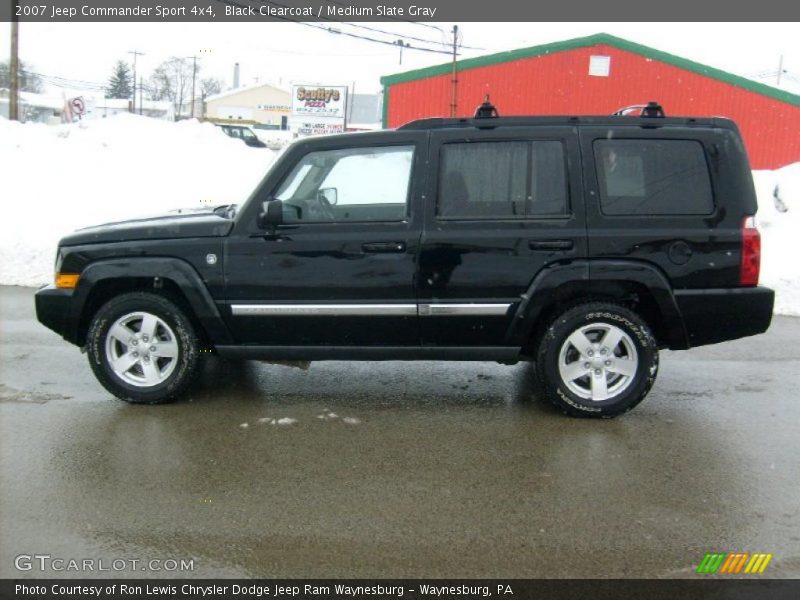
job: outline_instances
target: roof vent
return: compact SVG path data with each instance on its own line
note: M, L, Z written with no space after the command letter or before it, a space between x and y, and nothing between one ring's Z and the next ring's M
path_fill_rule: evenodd
M488 118L496 118L500 116L495 106L491 103L489 99L489 95L487 94L483 103L477 107L473 118L479 119Z
M661 105L655 101L651 101L644 105L634 105L622 108L612 114L612 116L636 116L648 118L665 118L665 113Z

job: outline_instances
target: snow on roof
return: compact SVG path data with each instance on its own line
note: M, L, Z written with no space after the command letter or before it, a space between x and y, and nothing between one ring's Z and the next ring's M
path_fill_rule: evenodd
M64 106L64 99L58 96L48 95L22 91L19 91L19 97L20 101L30 106L53 109L55 110L60 109Z
M100 98L95 100L95 108L98 109L106 108L123 109L127 109L129 105L130 101L126 99ZM167 101L159 101L145 100L139 101L137 97L136 108L140 106L145 110L166 111L170 110L171 102Z
M247 86L242 86L235 88L213 95L207 97L206 102L212 101L236 94L261 88L270 88L288 94L290 94L289 90L271 83L260 83Z

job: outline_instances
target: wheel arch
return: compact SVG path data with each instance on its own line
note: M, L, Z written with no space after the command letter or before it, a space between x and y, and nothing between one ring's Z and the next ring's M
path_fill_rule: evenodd
M231 344L231 336L204 282L191 265L181 259L147 257L149 258L103 260L91 264L83 270L72 303L72 330L64 337L80 346L85 346L86 336L92 317L105 302L120 294L133 291L149 291L169 298L185 311L198 333L204 345Z
M689 348L688 338L683 320L667 278L655 267L644 262L621 260L586 260L550 267L542 271L534 278L517 310L507 333L507 340L522 347L523 354L530 355L538 339L551 321L558 315L580 302L605 301L621 304L636 311L650 326L660 347L675 349Z

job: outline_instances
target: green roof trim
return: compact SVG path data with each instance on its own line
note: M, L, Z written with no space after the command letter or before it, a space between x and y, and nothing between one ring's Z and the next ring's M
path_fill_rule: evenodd
M782 90L724 71L605 33L599 33L594 35L509 51L457 61L457 68L459 72L525 58L529 58L603 44L653 59L763 95L800 107L800 95ZM452 73L452 62L382 77L381 82L386 90L384 101L387 107L388 90L391 85Z
M388 123L388 119L389 97L390 89L389 85L383 85L382 106L382 128L386 130Z

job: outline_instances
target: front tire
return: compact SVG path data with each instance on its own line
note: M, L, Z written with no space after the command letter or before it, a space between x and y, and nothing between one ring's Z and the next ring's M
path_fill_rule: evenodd
M613 417L630 410L645 398L654 383L658 369L658 349L656 341L645 321L629 308L605 302L592 302L573 307L556 318L547 329L539 342L536 359L541 394L568 415L588 417Z
M189 319L175 303L163 296L146 292L134 292L117 296L102 306L93 317L87 336L87 352L90 365L99 382L116 397L132 403L154 404L175 400L191 381L199 360L197 336Z

